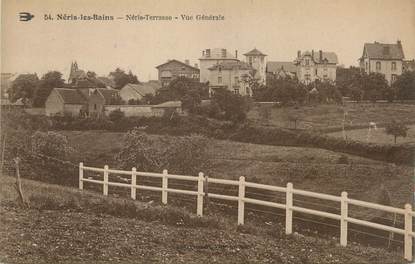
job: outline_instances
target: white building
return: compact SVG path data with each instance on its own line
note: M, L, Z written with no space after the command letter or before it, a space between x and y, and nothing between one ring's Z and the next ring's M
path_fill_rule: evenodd
M254 71L253 73L253 77L260 83L265 85L266 83L266 54L264 54L255 48L249 52L245 53L244 56L246 56L246 62L252 67Z
M295 59L294 63L297 67L297 76L300 82L302 82L305 84L309 84L317 80L324 81L329 81L336 82L336 66L338 63L338 59L336 53L332 52L324 52L321 50L315 53L313 49L311 52L307 51L303 53L300 51L298 51L296 61Z
M237 56L237 51L235 51L235 56L234 56L225 49L217 48L213 48L215 49L209 49L203 50L201 59L200 57L199 59L200 63L200 82L204 83L209 81L209 79L210 73L209 68L217 64L224 62L238 62Z
M226 61L214 65L209 68L209 90L210 94L214 93L216 89L226 89L231 91L236 94L251 96L252 92L250 90L246 81L248 77L252 74L252 67L247 64L248 63L237 61Z
M403 71L403 66L404 54L402 46L401 41L398 40L396 44L386 44L377 42L371 43L365 43L364 45L362 57L359 59L360 63L360 68L366 72L367 74L375 72L383 74L389 85L390 85L396 80L397 76L401 75Z

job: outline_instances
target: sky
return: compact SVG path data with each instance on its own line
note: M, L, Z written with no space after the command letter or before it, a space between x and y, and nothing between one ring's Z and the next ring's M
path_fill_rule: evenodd
M399 38L402 42L406 59L413 59L415 55L415 0L272 0L97 0L1 0L1 72L22 73L36 73L40 76L50 70L59 70L67 78L69 73L71 62L77 60L80 69L94 71L99 75L106 75L117 67L131 71L138 76L139 80L157 79L156 66L165 62L169 59L190 60L191 65L197 63L205 48L225 48L233 53L238 50L239 58L244 59L242 54L256 48L267 55L267 61L290 61L294 60L298 50L313 50L333 51L338 55L339 63L347 66L358 65L358 59L362 54L364 43L370 42L395 43ZM57 14L90 15L106 15L115 17L112 21L57 20ZM179 17L171 21L129 21L115 18L132 14ZM226 18L221 21L182 21L179 16L183 15L222 15ZM19 22L19 12L29 12L35 16L30 22ZM44 19L45 14L49 14L56 19L52 21Z

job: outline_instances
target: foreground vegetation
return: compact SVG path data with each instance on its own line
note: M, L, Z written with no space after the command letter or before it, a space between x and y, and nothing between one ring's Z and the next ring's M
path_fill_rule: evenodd
M348 191L351 197L377 203L380 195L379 187L382 182L391 192L393 205L401 207L412 199L411 178L412 168L404 166L398 166L361 157L315 148L279 146L272 146L234 142L226 140L216 140L210 139L207 145L207 161L199 170L212 177L234 179L244 176L250 181L282 186L289 182L293 182L296 188L337 195L344 191ZM103 167L106 163L111 167L120 167L114 157L123 147L123 133L99 131L66 131L62 134L67 136L70 143L79 153L83 153L82 160L92 166ZM151 137L159 137L155 135Z
M4 176L0 178L0 209L2 215L0 229L0 261L8 263L90 263L112 263L116 262L129 263L145 262L158 263L237 263L245 262L254 263L404 263L401 254L352 244L345 248L338 246L335 239L330 241L308 236L298 235L286 236L282 226L278 224L255 222L255 224L237 228L234 222L230 222L213 215L208 217L198 218L181 209L150 205L146 203L114 198L106 198L86 191L80 192L74 189L24 180L23 189L30 205L30 209L23 209L16 205L16 194L13 186L14 178Z

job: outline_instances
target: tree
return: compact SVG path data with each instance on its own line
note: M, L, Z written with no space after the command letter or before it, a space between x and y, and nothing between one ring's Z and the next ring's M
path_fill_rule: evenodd
M397 139L397 137L405 137L407 136L407 132L409 128L407 127L406 126L404 123L393 120L393 121L387 124L386 123L385 132L386 134L394 136L394 141L396 145Z
M27 103L28 101L33 99L33 97L34 93L39 81L37 74L20 74L13 82L12 86L11 87L8 91L10 98L11 101L14 102L19 99L22 99L24 103Z
M394 88L396 92L396 96L398 100L411 100L415 99L415 72L405 72L397 78L397 80L393 83L392 87Z
M132 73L130 70L128 74L123 70L119 68L116 68L116 70L112 72L110 72L109 76L112 77L115 84L115 89L120 89L129 83L134 84L138 84L139 82L137 76L132 74Z
M51 71L42 76L42 77L38 83L37 87L34 94L33 101L33 105L36 107L44 107L45 102L46 100L53 88L57 88L65 86L64 85L64 81L62 78L62 73L61 73L57 71Z
M190 112L190 113L194 113L199 106L203 98L208 98L208 88L207 84L201 83L198 81L190 78L180 77L170 82L168 86L164 88L159 90L156 95L153 99L153 103L163 103L161 102L180 100L182 103L182 108Z
M336 83L337 89L341 92L342 96L348 96L353 97L353 92L351 89L351 85L356 78L360 78L359 77L361 73L361 69L357 67L351 66L348 68L344 68L338 67L336 70Z
M212 98L212 102L217 103L223 114L222 117L227 120L237 123L245 121L247 116L246 115L249 109L249 102L247 98L242 96L238 94L235 94L228 90L224 89L222 89L215 91Z

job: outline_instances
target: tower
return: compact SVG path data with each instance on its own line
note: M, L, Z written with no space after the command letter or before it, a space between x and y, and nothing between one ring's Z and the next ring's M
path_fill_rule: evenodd
M68 79L68 83L70 84L74 82L76 80L74 80L77 76L77 72L79 71L78 66L76 61L75 61L71 63L71 67L70 72Z
M266 62L265 58L267 55L254 48L254 49L244 54L246 58L246 62L254 69L254 75L253 77L258 80L258 82L265 85L266 79Z

